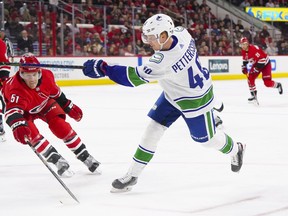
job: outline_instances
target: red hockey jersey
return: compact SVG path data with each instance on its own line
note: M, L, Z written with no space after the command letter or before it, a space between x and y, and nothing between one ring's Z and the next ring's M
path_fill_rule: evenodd
M255 45L249 44L249 47L248 51L246 51L242 50L242 57L244 62L248 62L248 64L251 64L251 67L258 67L255 65L259 64L266 65L269 61L269 57L262 49Z
M45 69L41 69L42 71L42 76L39 81L38 86L34 89L30 89L22 79L20 76L19 71L13 76L6 80L3 84L2 92L6 106L6 110L5 115L6 118L13 113L17 112L23 115L25 111L31 114L36 114L40 112L45 106L50 98L54 98L54 99L58 98L61 94L61 89L57 85L55 81L53 73L49 70Z

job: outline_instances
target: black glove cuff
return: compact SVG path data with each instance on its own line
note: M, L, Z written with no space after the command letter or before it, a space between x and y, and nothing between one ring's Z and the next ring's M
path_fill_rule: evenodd
M28 126L27 122L23 119L24 120L17 121L10 126L12 130L12 131L18 127L23 126Z

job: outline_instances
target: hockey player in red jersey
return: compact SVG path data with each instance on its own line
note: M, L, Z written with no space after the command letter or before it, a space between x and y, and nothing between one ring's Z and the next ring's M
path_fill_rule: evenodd
M9 76L11 67L7 65L0 65L0 90L2 86L2 82L4 82ZM2 98L0 95L1 104L0 115L0 142L2 142L6 141L5 134L5 132L3 122L2 110L1 109L4 109L4 104L2 100ZM0 62L9 62L7 54L7 48L6 43L2 40L0 38Z
M240 45L242 49L242 59L243 57L242 73L247 75L249 89L252 96L252 97L247 100L249 101L258 103L257 96L257 91L255 83L256 78L258 77L261 72L262 74L262 78L265 86L268 87L273 88L277 88L280 95L281 93L282 95L283 91L282 86L280 82L276 82L272 80L271 67L271 63L269 57L262 49L255 45L249 44L248 38L244 37L240 39ZM250 62L251 68L249 72L248 71L247 66Z
M11 127L15 139L22 144L27 144L27 139L36 150L48 161L57 166L59 176L69 177L73 175L69 168L69 164L57 151L39 132L34 122L35 119L40 119L47 123L52 133L64 142L69 149L75 154L77 158L85 164L92 173L99 173L98 166L101 164L93 158L88 152L86 147L68 122L65 122L66 114L77 121L82 120L82 110L68 99L55 82L53 73L49 70L41 68L20 66L19 71L13 76L3 83L2 93L6 105L5 114L6 123ZM20 58L20 63L39 64L37 58L31 53L26 53Z

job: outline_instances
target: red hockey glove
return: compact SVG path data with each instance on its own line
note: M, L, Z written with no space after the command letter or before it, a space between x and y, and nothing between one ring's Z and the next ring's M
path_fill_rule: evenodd
M13 132L14 138L19 142L23 144L27 144L27 141L31 141L31 131L29 127L28 128L27 123L24 119L23 121L18 121L14 123L11 127L11 128Z
M68 100L67 104L65 105L64 110L69 116L79 122L82 118L83 117L83 113L82 111L77 105L73 104L71 100Z
M246 75L248 73L247 68L246 66L242 65L242 73Z

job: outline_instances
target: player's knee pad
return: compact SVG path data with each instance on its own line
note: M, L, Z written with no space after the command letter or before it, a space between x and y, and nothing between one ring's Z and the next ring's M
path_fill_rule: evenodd
M72 132L73 130L71 126L71 125L62 118L58 116L53 117L55 118L50 119L49 123L48 124L51 131L54 135L60 139L64 139L71 134L71 130Z
M155 150L159 141L163 135L167 127L164 126L153 120L151 120L144 133L140 142L140 146L142 146L142 147L152 151L156 151Z

